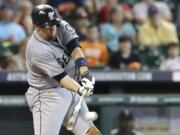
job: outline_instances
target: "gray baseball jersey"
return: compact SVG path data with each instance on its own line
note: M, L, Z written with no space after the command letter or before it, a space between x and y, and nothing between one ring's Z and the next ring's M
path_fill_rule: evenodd
M58 135L58 133L62 124L66 125L68 120L72 114L74 107L77 103L79 99L79 95L64 88L60 86L59 82L53 79L53 77L64 72L64 71L71 77L75 79L77 74L76 75L75 62L71 58L67 52L66 45L73 39L78 37L76 34L74 29L66 22L62 21L58 29L58 42L50 42L45 40L39 36L37 31L35 30L32 35L28 43L26 50L26 58L28 73L28 82L30 87L26 93L26 99L33 116L34 129L35 135ZM92 126L92 123L84 118L85 113L87 113L88 109L85 102L83 103L81 111L74 128L72 131L75 135L85 135L90 126Z
M59 83L53 79L51 78L65 71L67 72L67 74L74 78L75 78L75 65L73 60L68 56L67 51L65 47L71 40L78 37L75 32L75 31L67 22L63 21L62 21L60 26L58 29L58 42L49 42L40 37L37 33L35 29L32 36L28 43L26 53L27 62L28 76L28 83L32 86L43 89L44 88L48 88L55 87L59 85Z

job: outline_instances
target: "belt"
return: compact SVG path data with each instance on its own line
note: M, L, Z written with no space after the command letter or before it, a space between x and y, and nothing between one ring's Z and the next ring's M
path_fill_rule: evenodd
M49 87L36 87L32 85L30 85L28 86L39 90L49 89L53 88L57 88L59 86Z

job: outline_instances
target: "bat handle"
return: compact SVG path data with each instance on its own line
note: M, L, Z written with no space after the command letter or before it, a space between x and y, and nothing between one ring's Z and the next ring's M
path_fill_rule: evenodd
M81 106L82 102L84 98L83 94L81 97L80 95L80 99L77 105L78 106L74 108L78 110L82 107Z
M77 106L76 106L74 111L73 114L74 117L72 117L71 118L68 123L68 126L66 127L68 131L69 129L69 131L72 130L74 127L75 120L76 118L75 117L77 117L76 114L77 116L80 110L81 106L84 96L82 94L82 97L81 95L78 103Z
M84 98L84 96L83 94L80 98L79 104L81 105L82 102Z

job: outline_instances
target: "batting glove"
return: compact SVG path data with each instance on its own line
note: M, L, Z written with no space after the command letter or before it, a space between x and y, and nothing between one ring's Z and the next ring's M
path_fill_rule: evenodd
M93 85L91 81L90 82L87 78L83 78L81 81L82 85L83 86L79 88L78 93L81 95L85 96L89 96L93 94L94 85Z
M87 71L81 74L81 82L82 84L82 80L85 78L89 80L92 84L94 87L95 83L95 78L91 75L89 71Z

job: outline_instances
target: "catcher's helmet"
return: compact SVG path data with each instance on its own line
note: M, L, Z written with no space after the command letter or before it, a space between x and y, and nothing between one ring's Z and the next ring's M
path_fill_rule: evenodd
M35 24L42 27L47 28L50 26L57 25L57 27L60 23L60 19L57 16L56 12L53 7L52 7L49 5L45 4L41 4L41 5L36 6L33 10L31 15L33 23L34 24Z

